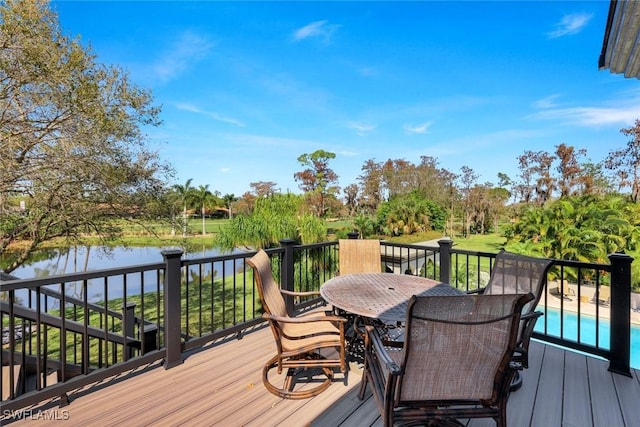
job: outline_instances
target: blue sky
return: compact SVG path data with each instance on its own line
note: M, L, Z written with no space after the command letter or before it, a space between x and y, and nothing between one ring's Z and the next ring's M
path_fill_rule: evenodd
M610 1L568 2L478 1L456 2L247 2L53 1L64 32L91 46L99 61L127 68L136 84L151 90L162 109L163 126L147 130L151 143L177 170L177 184L193 178L192 186L208 184L210 189L239 196L250 189L250 182L274 181L281 190L300 191L292 175L302 169L297 156L321 149L337 154L331 163L342 187L356 182L366 160L402 159L418 164L422 155L438 158L439 166L457 174L466 165L480 175L479 182L496 182L499 171L515 179L518 174L517 158L527 150L553 152L560 143L586 149L588 160L601 162L610 150L622 148L629 139L619 132L640 117L640 81L597 68Z

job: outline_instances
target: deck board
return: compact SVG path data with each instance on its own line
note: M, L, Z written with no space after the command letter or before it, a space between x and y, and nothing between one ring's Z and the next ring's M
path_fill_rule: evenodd
M589 377L593 411L592 410L593 421L595 426L609 425L614 426L619 425L623 425L623 418L618 404L614 401L617 397L612 376L606 369L602 369L597 359L589 358L587 362L589 369Z
M252 426L379 427L383 424L369 391L363 402L357 396L361 377L358 371L349 371L346 387L340 374L336 374L336 381L324 392L314 398L302 400L285 400L268 393L262 385L262 367L275 351L272 335L268 328L260 328L240 339L222 340L185 356L184 363L167 370L156 363L75 391L70 394L71 404L63 409L68 413L69 420L49 420L46 425L77 426L95 425L108 426ZM608 362L535 341L530 347L530 367L523 372L524 383L521 389L511 394L508 407L508 418L510 426L635 426L640 413L640 378L637 370L631 378L607 372ZM9 420L3 418L2 425L23 426L42 425L42 419ZM45 403L31 409L32 413L40 411L62 411L55 404ZM467 427L493 426L492 420L471 420Z
M562 406L563 392L564 351L552 346L545 346L544 353L539 379L537 384L538 388L536 395L536 402L539 395L544 397L545 411L534 411L532 419L532 425L549 426L554 425L558 420L562 419ZM527 382L522 387L529 387L531 383Z
M589 427L593 425L590 408L591 402L591 398L589 390L587 367L587 363L585 358L576 353L568 352L565 355L565 362L563 404L563 418L566 424L578 426Z
M612 377L616 392L615 399L616 397L621 406L621 412L626 426L636 426L640 425L640 372L634 371L635 376L631 378L619 375L613 375ZM613 395L611 400L614 400Z

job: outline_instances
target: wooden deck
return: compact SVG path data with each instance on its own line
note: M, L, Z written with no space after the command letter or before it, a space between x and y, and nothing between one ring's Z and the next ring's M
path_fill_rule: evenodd
M261 382L261 366L276 350L270 330L262 327L238 340L221 341L186 356L183 364L168 370L157 364L70 393L71 404L60 409L55 400L30 409L23 414L27 419L1 419L0 424L16 426L41 425L44 418L48 425L75 426L99 425L154 426L330 426L381 426L380 416L372 399L358 400L357 393L361 377L357 371L349 372L346 387L340 376L325 392L314 398L305 400L283 400L267 392ZM535 342L532 346L531 365L524 373L524 386L510 396L508 411L509 426L525 426L638 426L640 418L640 371L632 371L633 378L609 373L605 361ZM469 426L494 426L493 420L474 420Z

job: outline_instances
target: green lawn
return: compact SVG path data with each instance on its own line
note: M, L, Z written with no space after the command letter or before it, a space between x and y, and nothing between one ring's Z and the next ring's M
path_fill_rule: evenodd
M506 238L498 234L490 234L486 235L472 235L468 238L458 238L454 240L455 248L460 249L470 250L484 252L497 252L501 250L506 242Z

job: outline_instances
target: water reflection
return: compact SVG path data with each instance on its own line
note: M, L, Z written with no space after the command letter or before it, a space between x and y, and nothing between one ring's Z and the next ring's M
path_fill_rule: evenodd
M10 274L21 279L43 278L59 275L125 267L161 262L163 258L161 252L166 249L176 249L176 247L105 247L75 246L70 248L42 250L37 253L30 262L24 264ZM101 304L128 296L149 292L158 292L160 285L154 271L140 273L134 273L84 281L72 282L42 287L44 293L61 295L64 291L65 298L84 300ZM181 248L185 253L182 257L186 259L209 257L219 255L221 251L212 247L201 246L197 250ZM29 293L24 289L15 293L20 304L35 307L37 297L34 292ZM41 303L48 305L46 309L54 309L59 307L59 299L43 296ZM215 277L216 270L207 273Z
M117 247L95 246L75 246L70 248L50 249L42 250L35 253L31 260L14 270L11 274L21 279L49 277L55 275L83 272L159 262L163 260L161 252L166 249L176 249L176 246L164 247ZM215 256L221 253L217 248L202 246L198 248L178 248L185 252L184 258L195 258ZM9 262L4 257L0 262L0 269Z

